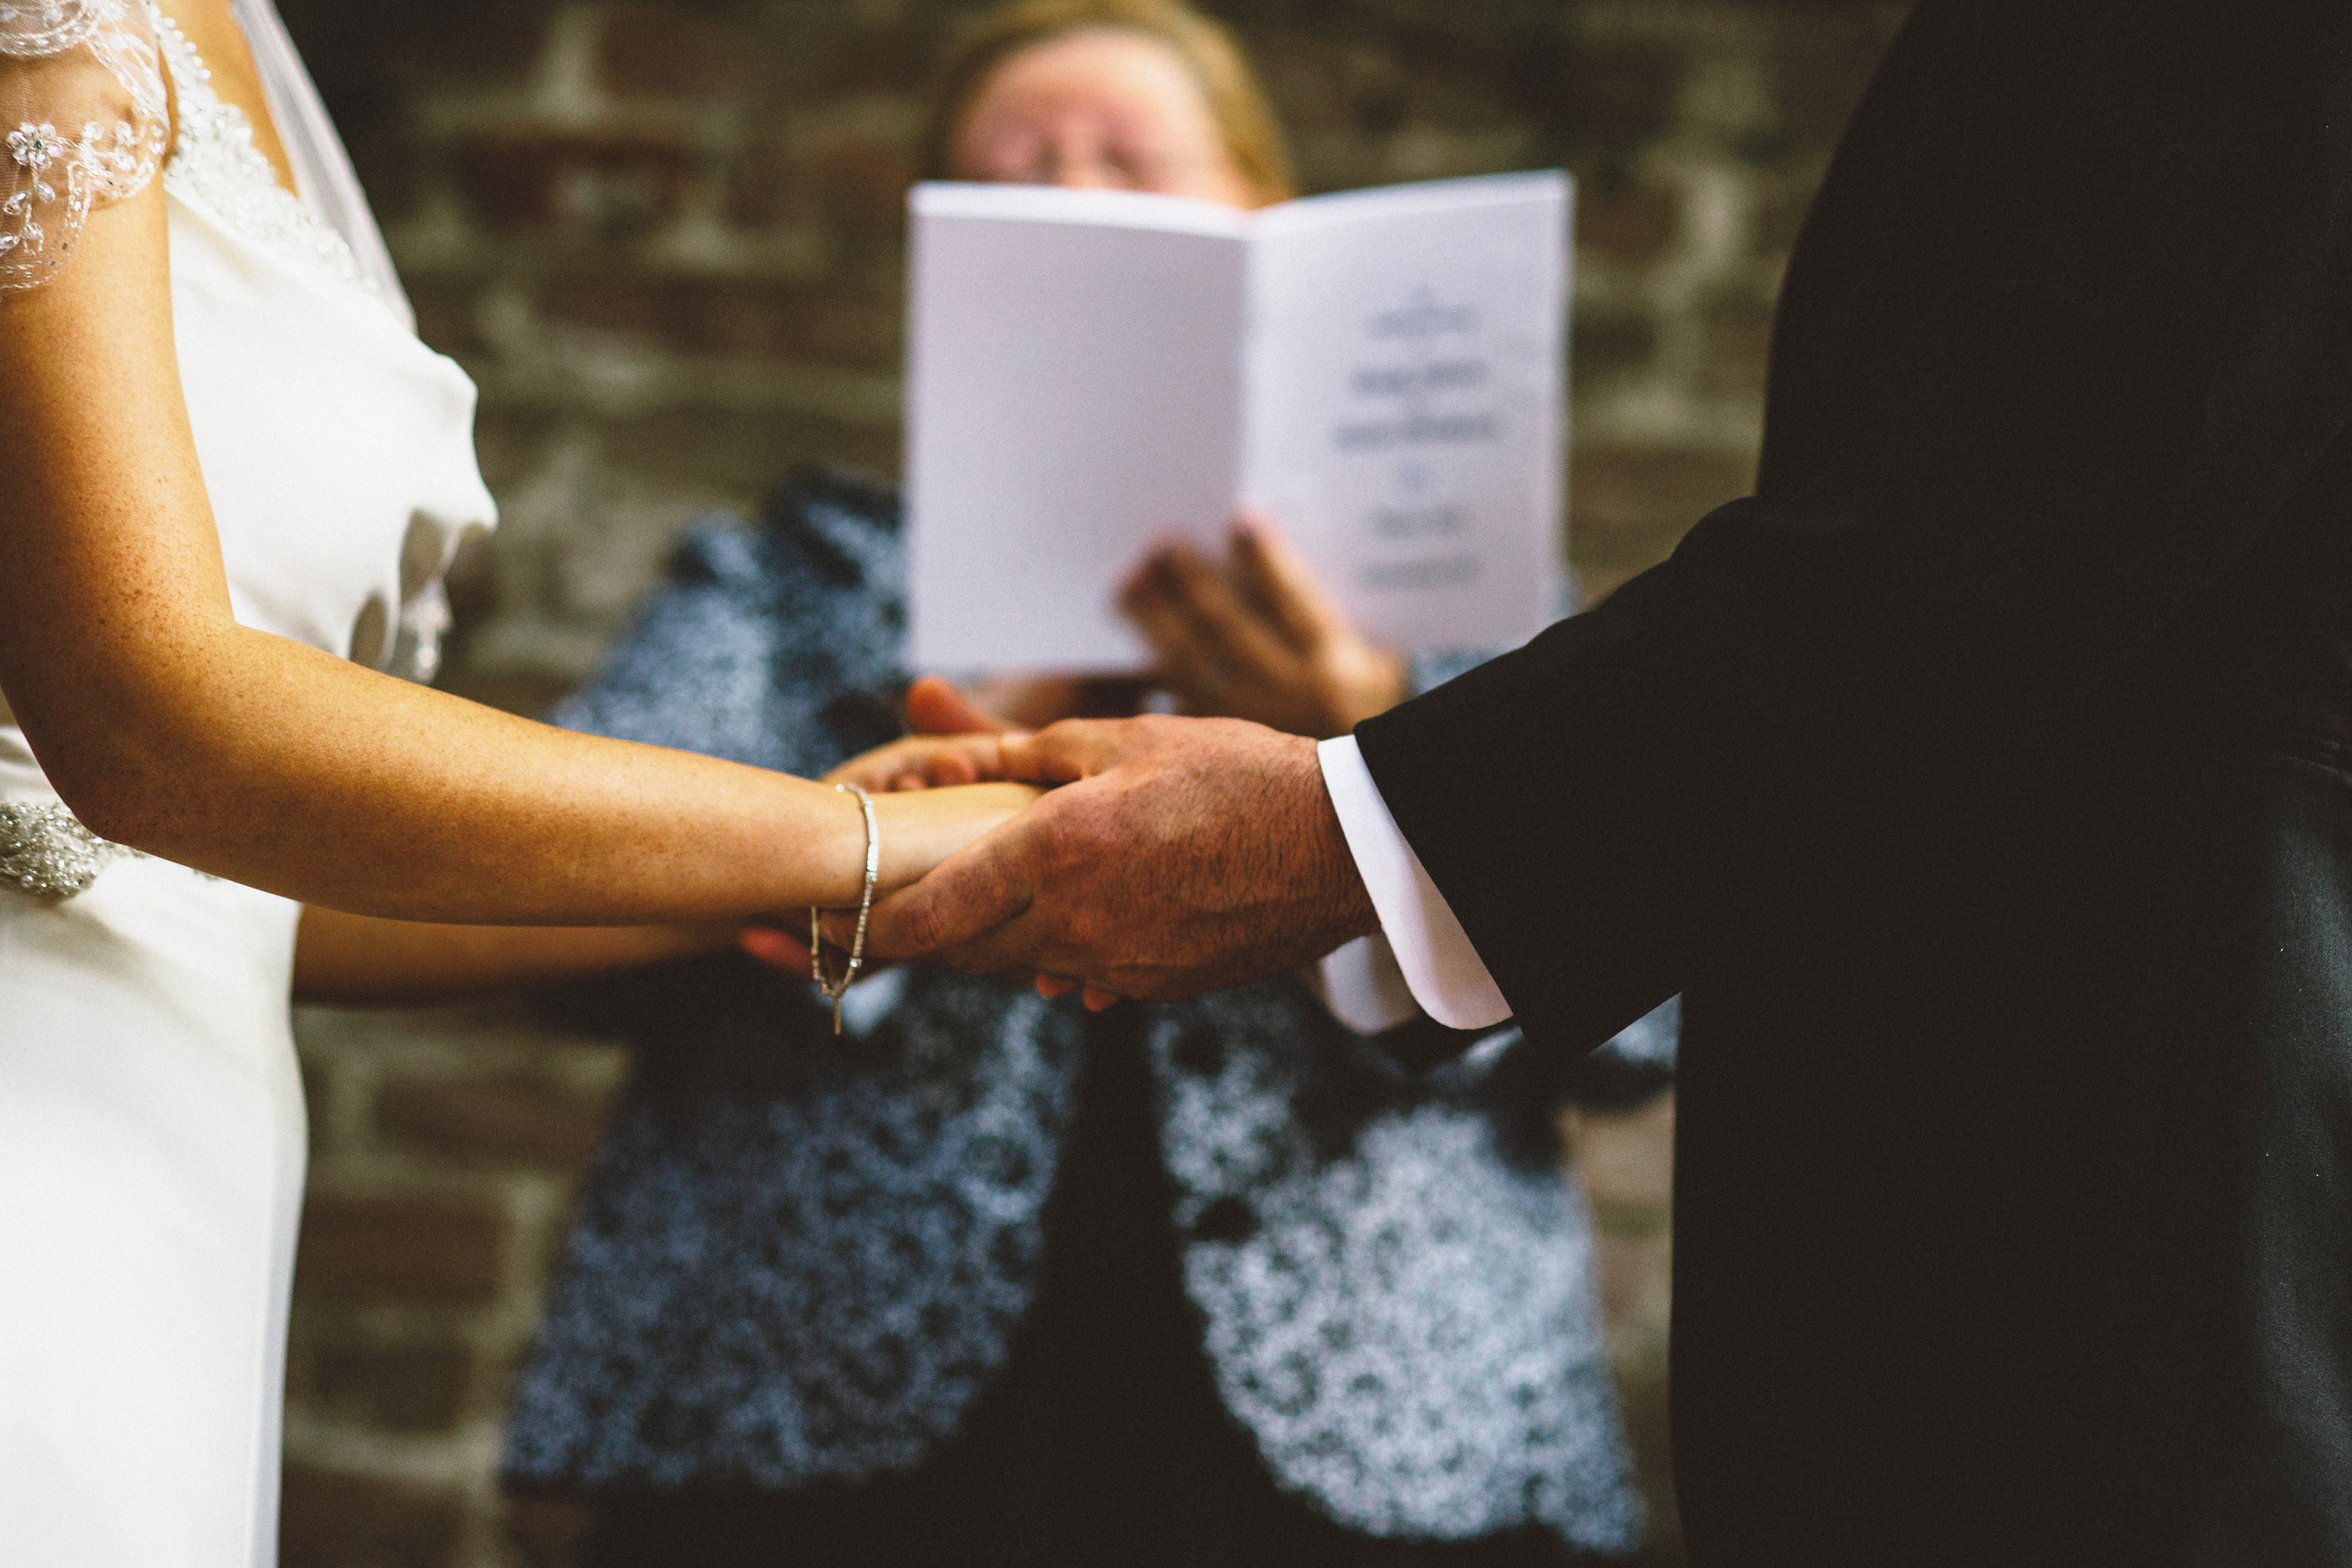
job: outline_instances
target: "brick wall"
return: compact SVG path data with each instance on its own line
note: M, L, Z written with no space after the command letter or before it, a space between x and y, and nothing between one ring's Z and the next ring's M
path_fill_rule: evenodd
M432 343L459 358L483 388L479 445L505 523L453 583L462 621L445 685L527 712L576 683L654 576L673 532L708 506L747 503L796 459L819 457L896 469L904 193L926 78L971 4L943 0L699 0L603 5L541 0L280 0L350 139ZM1291 131L1310 190L1561 163L1580 177L1570 549L1588 584L1604 590L1663 557L1697 515L1747 488L1754 465L1770 307L1787 250L1843 118L1905 7L1872 0L1218 0L1211 8L1239 24ZM417 1014L303 1013L299 1020L316 1132L290 1363L286 1559L290 1568L406 1568L563 1562L563 1511L501 1505L490 1483L500 1403L581 1169L626 1062L613 1046L552 1034L514 1009ZM1670 1103L1630 1118L1576 1118L1570 1129L1602 1223L1605 1301L1645 1477L1672 1524L1662 1469Z

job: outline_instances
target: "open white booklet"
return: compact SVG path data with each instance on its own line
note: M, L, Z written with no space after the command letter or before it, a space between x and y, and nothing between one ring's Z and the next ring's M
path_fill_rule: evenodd
M1043 187L929 183L914 190L907 443L912 657L923 668L1115 671L1140 667L1146 651L1115 610L1117 585L1157 536L1184 534L1213 545L1238 504L1262 506L1305 553L1361 631L1405 650L1511 646L1552 617L1560 571L1559 467L1570 183L1548 172L1426 183L1302 199L1249 214L1194 199Z

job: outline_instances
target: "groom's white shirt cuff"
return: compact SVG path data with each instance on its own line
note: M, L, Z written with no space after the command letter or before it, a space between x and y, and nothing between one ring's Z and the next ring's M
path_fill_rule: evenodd
M1420 1016L1423 1010L1404 977L1387 936L1376 934L1352 940L1324 957L1306 976L1326 1008L1339 1021L1360 1034L1377 1034Z
M1486 1028L1508 1019L1512 1012L1454 915L1401 831L1370 773L1352 735L1322 741L1318 747L1321 773L1353 859L1365 883L1395 964L1412 998L1436 1021L1453 1029ZM1327 1001L1340 1020L1368 1033L1403 1020L1387 1016L1393 989L1379 984L1377 938L1367 938L1343 946L1322 961Z

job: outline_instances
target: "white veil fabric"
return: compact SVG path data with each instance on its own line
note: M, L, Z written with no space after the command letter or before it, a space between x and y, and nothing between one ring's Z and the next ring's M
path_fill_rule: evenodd
M385 245L340 137L272 0L231 0L232 9L257 67L268 105L290 161L299 195L315 215L343 235L362 270L381 295L414 327L414 318Z

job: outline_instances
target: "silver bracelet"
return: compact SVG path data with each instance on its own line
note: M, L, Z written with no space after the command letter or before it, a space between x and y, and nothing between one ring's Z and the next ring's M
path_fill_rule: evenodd
M866 790L855 783L836 784L836 790L856 795L861 806L866 831L866 851L863 885L856 929L846 966L837 983L827 977L824 959L821 912L817 906L810 906L812 977L820 993L833 1003L835 1035L842 1033L841 998L861 970L868 920L878 879L880 848L878 825L872 800Z

